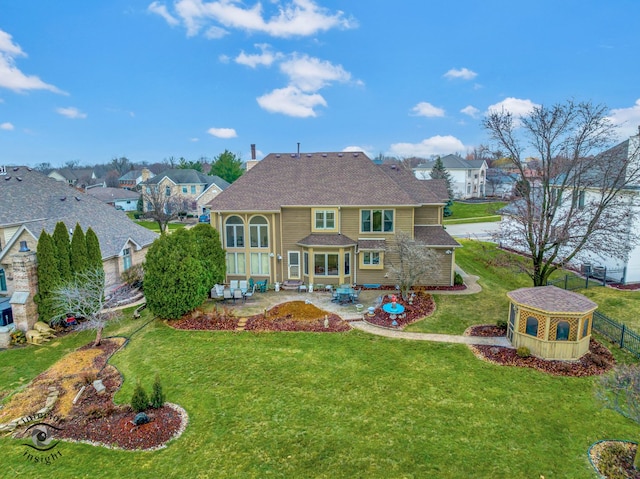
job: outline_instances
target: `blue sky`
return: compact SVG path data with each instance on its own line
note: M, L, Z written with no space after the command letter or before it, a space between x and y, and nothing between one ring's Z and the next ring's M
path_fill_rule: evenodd
M271 152L294 152L299 141L303 152L361 149L373 157L379 153L402 157L465 152L489 139L479 122L488 109L504 107L519 115L537 104L553 104L570 98L607 104L623 139L636 131L640 121L640 36L637 32L640 4L637 0L544 0L524 2L509 0L451 0L447 2L367 0L162 1L0 0L0 164L35 164L49 161L54 167L72 159L88 165L124 155L133 161L157 162L171 156L193 159L215 156L227 149L249 160L250 143L256 143L259 158Z

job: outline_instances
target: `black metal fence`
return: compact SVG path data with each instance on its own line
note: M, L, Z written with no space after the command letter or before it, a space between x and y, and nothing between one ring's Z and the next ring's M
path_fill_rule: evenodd
M622 348L630 352L640 359L640 335L629 329L625 325L618 322L595 310L593 317L593 329L611 340L617 344Z
M554 280L548 280L546 285L553 285L566 290L588 289L589 287L598 286L602 286L602 283L595 281L588 276L582 277L574 275L566 274L563 278L559 278Z

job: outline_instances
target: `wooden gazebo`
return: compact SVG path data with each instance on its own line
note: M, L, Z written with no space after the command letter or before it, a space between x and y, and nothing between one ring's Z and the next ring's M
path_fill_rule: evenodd
M593 311L597 309L597 304L580 294L558 288L554 286L523 288L506 293L510 300L510 306L507 336L514 347L527 347L533 355L546 359L577 360L588 351L592 325Z

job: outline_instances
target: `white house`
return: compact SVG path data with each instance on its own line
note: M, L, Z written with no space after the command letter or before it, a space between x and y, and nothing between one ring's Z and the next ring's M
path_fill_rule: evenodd
M448 155L441 158L444 168L450 173L452 180L452 187L454 198L460 199L475 198L481 198L485 196L486 192L486 172L488 167L485 160L466 160L457 155ZM421 164L413 169L416 178L425 180L431 178L430 174L436 161L432 160Z

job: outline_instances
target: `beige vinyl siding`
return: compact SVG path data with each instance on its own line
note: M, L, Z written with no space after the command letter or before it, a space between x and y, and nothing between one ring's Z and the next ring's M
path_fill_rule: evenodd
M2 243L2 247L3 249L6 245L8 243L19 228L19 226L15 226L17 227L13 227L5 228L3 231L4 237Z
M441 224L440 219L442 215L443 206L423 206L415 209L415 225L428 225Z
M300 251L300 279L306 281L304 274L304 263L303 248L296 243L311 233L311 207L304 207L302 208L283 208L281 216L282 225L282 235L280 249L283 258L282 262L281 281L288 279L288 251Z

